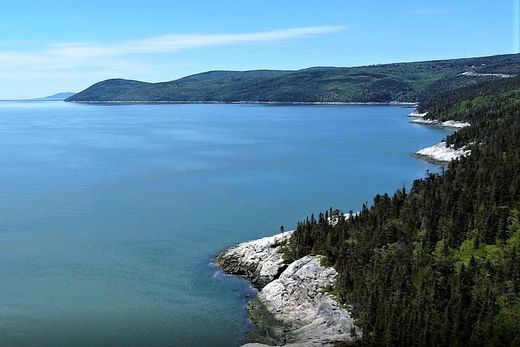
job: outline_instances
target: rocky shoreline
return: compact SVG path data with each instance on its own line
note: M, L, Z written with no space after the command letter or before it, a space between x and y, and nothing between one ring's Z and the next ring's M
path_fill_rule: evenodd
M414 154L416 155L430 161L436 162L447 163L451 161L462 157L470 154L471 152L466 146L456 149L452 146L448 146L446 142L444 141L439 143L419 150Z
M471 123L465 122L460 122L451 120L445 121L440 121L428 119L420 118L415 118L410 121L410 123L413 123L427 125L443 127L448 128L460 129L465 127L469 127Z
M214 262L225 272L244 277L260 290L258 296L248 307L251 317L267 314L272 316L268 327L264 327L269 332L269 339L259 339L261 343L251 343L244 345L249 347L278 345L295 346L331 346L336 342L353 340L361 336L361 330L356 326L348 308L341 305L331 292L337 277L337 272L333 267L325 266L323 256L307 256L288 264L284 259L282 251L293 232L286 233L242 243L220 253ZM259 310L266 311L259 314ZM265 325L264 321L259 325Z
M249 303L248 308L253 323L265 332L252 339L259 342L248 343L243 347L259 347L283 345L288 346L332 346L336 343L353 341L361 337L361 331L351 316L350 307L340 304L333 294L333 290L338 273L334 268L324 265L326 259L319 255L307 256L290 263L283 258L283 251L289 241L293 231L238 244L221 252L214 263L226 273L243 277L259 290L257 297ZM443 142L419 150L414 154L422 158L439 163L446 163L471 153L467 146L456 149ZM427 114L415 111L409 114L414 123L459 129L471 125L463 122L429 120L424 118ZM347 213L346 218L351 216Z
M414 155L431 162L440 163L447 163L453 160L469 155L471 152L467 146L462 147L457 149L453 146L448 146L446 142L444 141L419 150L414 153ZM445 128L451 128L457 130L471 126L470 122L461 122L452 120L442 121L424 118L428 115L428 112L420 113L416 110L411 113L407 116L412 118L411 123L434 126Z
M244 277L258 289L262 288L269 283L276 279L287 266L282 256L281 248L288 240L292 234L292 230L284 233L251 241L241 243L226 250L220 253L215 260L215 264L226 273Z
M442 121L431 119L426 118L428 112L421 113L415 110L407 116L411 118L410 123L435 126L447 128L461 129L462 128L469 127L471 124L468 122L461 122L452 120Z
M375 105L373 106L379 105L414 106L418 104L415 102L402 102L398 101L382 102L333 102L335 101L327 102L322 102L304 101L300 102L294 101L206 101L202 100L186 101L179 100L179 101L124 101L107 100L91 101L86 101L64 100L67 102L81 104L112 104L116 105L133 104L222 104L227 105L239 104L249 105L247 104L258 105L326 105L368 105L366 106Z

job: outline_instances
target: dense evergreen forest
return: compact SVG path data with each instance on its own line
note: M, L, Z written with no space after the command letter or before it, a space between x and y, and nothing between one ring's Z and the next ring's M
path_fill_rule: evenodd
M316 67L292 71L281 70L225 71L212 71L193 75L172 81L157 83L150 83L121 79L112 79L97 83L81 92L70 97L66 101L85 102L226 102L353 102L412 102L419 101L435 93L473 84L483 80L498 79L492 74L520 74L520 54L510 54L497 56L417 62L384 64L354 67Z
M363 205L359 214L347 219L332 209L298 224L286 254L289 259L296 259L308 254L324 254L340 273L336 291L339 298L350 305L363 331L361 346L520 346L520 78L515 77L472 84L450 92L433 94L422 101L421 110L429 112L429 118L467 120L473 125L448 137L448 141L458 146L469 145L473 154L453 162L440 174L427 173L425 178L415 181L410 189L400 188L392 195L376 195L371 206ZM331 216L339 220L335 226L327 221Z

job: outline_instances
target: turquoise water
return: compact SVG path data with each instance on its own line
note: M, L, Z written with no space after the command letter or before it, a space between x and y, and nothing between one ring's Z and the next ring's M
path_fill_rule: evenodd
M220 249L238 242L276 233L281 223L289 228L309 214L333 207L356 210L378 192L390 192L437 168L410 155L415 150L435 143L447 134L444 130L409 124L406 115L411 109L397 106L279 106L257 105L129 105L111 106L79 105L56 102L0 102L0 346L232 346L241 344L249 327L244 306L252 293L247 283L237 278L219 274L211 264L211 259Z

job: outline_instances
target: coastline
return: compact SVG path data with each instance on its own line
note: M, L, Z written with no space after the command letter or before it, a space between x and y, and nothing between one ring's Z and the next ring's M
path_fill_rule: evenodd
M454 146L448 146L445 140L444 140L436 144L420 149L413 153L414 156L432 163L443 165L445 165L452 161L471 154L471 150L468 149L468 145L456 149ZM427 119L428 112L418 113L417 109L408 115L408 117L412 118L408 123L444 128L449 128L455 131L471 126L470 122L463 122L452 120L441 121L434 119Z
M114 105L137 104L232 104L242 104L249 105L247 104L256 105L256 104L263 105L373 105L392 105L413 107L417 105L417 102L400 102L396 101L384 102L309 102L295 102L273 101L72 101L74 100L69 101L65 100L65 102L81 104L109 104Z
M469 155L472 152L465 146L456 150L453 146L448 146L444 140L438 143L428 147L423 148L419 150L414 153L415 156L430 162L446 165L448 163L459 158Z
M462 128L469 127L471 123L465 122L461 122L452 120L444 121L440 121L436 120L419 118L416 118L409 121L410 123L417 124L433 126L447 128L461 129Z
M258 342L247 343L243 347L258 347L273 346L281 344L289 346L332 346L340 342L351 342L361 338L361 331L350 314L351 306L339 304L332 293L337 273L333 267L324 265L324 257L319 255L303 257L289 264L283 257L283 249L287 244L293 231L285 233L241 243L220 252L214 262L223 272L243 277L259 290L256 298L248 304L249 316L257 329L263 329L265 333L256 335ZM472 153L466 146L458 149L447 145L444 139L439 143L416 151L413 156L441 165ZM415 111L408 115L419 121L410 123L439 126L457 130L471 125L470 124L451 120L443 122L432 120L433 124L429 122L420 122L427 113L419 114ZM351 215L345 215L346 219Z
M325 256L306 256L289 263L283 256L283 249L289 241L292 231L251 241L244 242L220 252L214 262L216 266L226 273L243 277L259 290L257 296L248 305L249 317L257 328L253 333L254 341L243 345L248 347L273 346L282 344L286 346L333 346L335 343L353 341L361 336L361 329L356 326L350 312L350 307L340 304L331 291L335 284L338 274L333 267L325 266Z

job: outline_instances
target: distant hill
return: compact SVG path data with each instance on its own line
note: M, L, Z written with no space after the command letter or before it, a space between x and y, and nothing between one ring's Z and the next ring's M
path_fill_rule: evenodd
M457 88L486 79L497 79L512 74L520 74L520 54L512 54L486 57L403 63L399 63L354 67L316 67L294 71L274 70L232 71L212 71L193 75L169 82L151 83L121 79L112 79L100 82L70 97L65 101L87 102L271 102L414 102L434 92Z
M48 100L50 101L54 100L58 101L60 100L64 100L71 97L77 93L69 92L62 92L53 95L41 98L36 99L39 100Z

